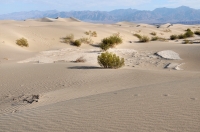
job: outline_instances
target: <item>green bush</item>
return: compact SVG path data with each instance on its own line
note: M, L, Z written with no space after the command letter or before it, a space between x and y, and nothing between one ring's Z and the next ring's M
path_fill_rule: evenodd
M182 34L178 35L178 38L181 39L185 39L186 37L186 35L185 34Z
M151 39L147 36L143 36L139 39L141 43L142 42L149 42L150 40Z
M178 37L177 35L171 35L170 38L171 40L175 40L179 38Z
M187 37L185 38L192 37L194 36L194 33L190 30L186 31L186 33L184 35Z
M187 31L191 32L191 29L189 27L188 29L184 31L189 32Z
M195 31L194 34L199 35L200 35L200 31Z
M110 48L114 47L114 46L122 43L122 39L120 35L119 34L118 32L117 34L115 34L109 37L105 38L101 41L100 48L105 51L106 51Z
M116 69L121 67L125 65L124 62L124 58L120 58L119 56L115 56L117 55L112 53L106 52L104 53L100 53L102 54L97 57L98 63L101 67L108 68Z
M23 38L19 38L21 39L16 40L16 44L22 47L24 46L27 47L29 46L27 39Z
M74 40L76 41L72 42L72 44L78 47L79 47L81 46L81 42L78 40Z

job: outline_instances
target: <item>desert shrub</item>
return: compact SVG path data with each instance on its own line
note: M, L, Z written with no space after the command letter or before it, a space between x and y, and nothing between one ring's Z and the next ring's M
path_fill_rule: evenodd
M93 43L93 40L90 38L83 38L83 37L78 40L82 43L89 44Z
M121 44L123 40L122 39L119 33L115 34L112 35L112 36L105 38L101 41L100 48L105 51L106 51L110 48L114 47L116 45Z
M29 46L27 39L23 38L19 38L21 39L16 40L16 44L22 47L24 46L27 47Z
M63 39L65 43L73 43L74 41L74 36L75 35L71 34L69 35L68 35L64 38Z
M85 34L90 36L91 37L97 37L97 35L96 31L94 31L88 30L90 31L86 31Z
M142 37L141 35L137 34L132 34L139 39L143 38Z
M178 37L177 35L171 35L170 38L171 40L175 40L179 38Z
M183 44L193 44L193 42L189 40L185 39L183 42Z
M158 34L155 32L150 33L151 35L156 36Z
M171 30L170 29L167 29L163 30L163 32L171 32Z
M149 42L150 40L151 39L147 36L143 36L138 40L141 42Z
M183 34L187 37L193 37L194 35L194 33L189 29L190 30L186 29L189 30L185 32L187 33Z
M117 55L112 53L106 52L104 53L100 53L102 54L97 57L98 63L101 67L108 68L116 69L121 67L125 65L124 62L124 58L120 58L119 56L115 56Z
M73 61L77 63L83 62L82 63L86 62L86 59L83 58L83 56L80 57L75 60L77 61Z
M194 34L199 35L200 35L200 31L195 31Z
M152 36L151 41L156 41L160 38L156 36L154 37L153 38Z
M186 37L186 35L185 34L182 34L178 35L178 38L181 39L185 39Z
M81 46L81 42L78 40L74 40L76 41L72 42L73 45L79 47Z
M189 32L187 31L191 32L191 29L189 28L184 31Z

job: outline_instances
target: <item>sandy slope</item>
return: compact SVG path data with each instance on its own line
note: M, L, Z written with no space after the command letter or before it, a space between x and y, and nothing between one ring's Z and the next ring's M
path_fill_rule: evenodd
M190 28L195 32L200 26L175 25L168 27L170 24L161 25L160 28L152 25L123 22L114 24L95 24L82 22L73 18L58 18L56 19L45 18L37 20L15 21L0 21L0 107L0 131L88 131L118 131L122 132L127 131L162 132L199 132L200 128L200 56L200 44L183 45L182 40L162 42L138 43L138 39L131 34L136 33L151 36L150 32L156 32L158 36L166 38L173 34L177 34L184 33L185 29ZM121 69L116 70L112 69L103 69L98 66L96 58L101 52L96 46L103 38L118 32L123 38L123 44L109 50L125 58L126 66ZM63 43L61 38L73 32L75 39L83 37L88 37L83 33L90 30L97 31L98 37L92 37L94 42L93 45L84 44L79 48ZM172 50L180 55L181 60L167 60L155 55L155 53L164 50ZM25 37L28 41L30 46L26 48L17 46L14 41L21 37ZM180 71L163 68L170 63L183 64ZM39 95L38 102L28 103L27 100L33 97L32 95ZM82 56L86 59L86 63L77 63L71 62ZM200 37L196 36L191 39L197 39Z

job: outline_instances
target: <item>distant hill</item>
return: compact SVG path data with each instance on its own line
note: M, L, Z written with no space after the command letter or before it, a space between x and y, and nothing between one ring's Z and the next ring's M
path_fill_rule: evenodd
M46 17L53 18L60 17L64 18L73 17L79 19L83 21L92 22L99 22L110 23L124 21L134 22L155 23L165 23L169 22L174 23L178 23L180 22L184 24L199 24L200 20L200 10L198 9L194 9L189 7L183 6L176 8L158 8L152 11L148 11L142 10L144 11L132 9L120 9L107 12L108 11L77 11L63 12L59 12L55 10L47 11L40 11L20 12L12 13L8 14L0 15L0 19L2 20L9 19L18 20L33 19Z

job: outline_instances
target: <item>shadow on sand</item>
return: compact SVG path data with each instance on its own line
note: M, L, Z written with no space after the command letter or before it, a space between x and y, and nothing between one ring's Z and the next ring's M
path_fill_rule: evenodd
M71 66L73 67L68 67L68 69L103 69L101 67L93 66Z

